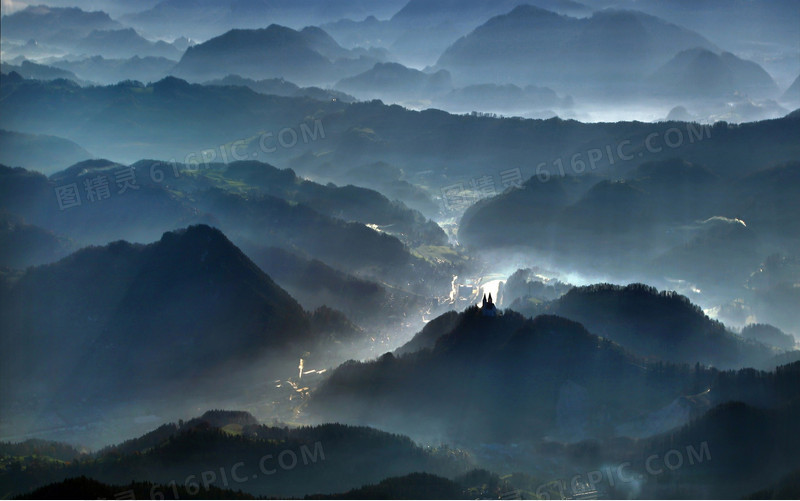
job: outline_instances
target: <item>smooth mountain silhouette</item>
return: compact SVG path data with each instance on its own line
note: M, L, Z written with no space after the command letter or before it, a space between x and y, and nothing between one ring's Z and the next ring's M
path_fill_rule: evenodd
M363 99L372 99L381 97L400 100L409 99L430 99L448 92L452 87L449 73L443 70L430 74L408 68L398 63L378 63L368 71L339 81L335 86L339 90L355 95Z
M197 45L188 48L180 61L173 70L174 75L185 78L207 80L233 74L256 79L280 78L312 85L333 81L347 74L363 71L375 64L375 59L343 49L320 28L306 28L300 31L274 24L266 28L251 30L236 29Z
M726 52L719 54L704 48L696 48L680 52L652 75L651 80L660 92L682 99L699 99L711 97L722 98L739 93L757 98L776 97L778 93L778 87L768 73L756 63L741 59L730 53Z
M523 86L531 84L567 90L570 94L575 89L592 92L593 85L598 93L607 82L614 82L627 92L633 79L641 78L681 50L696 47L714 48L713 44L698 34L649 15L634 11L610 10L596 12L591 17L582 19L561 15L533 6L519 6L506 14L492 18L468 35L458 40L443 53L435 66L451 71L456 85L486 83L487 75L493 83L512 83ZM574 85L583 80L586 84Z
M0 129L0 164L22 167L50 174L92 157L90 153L74 142L54 136L30 134Z

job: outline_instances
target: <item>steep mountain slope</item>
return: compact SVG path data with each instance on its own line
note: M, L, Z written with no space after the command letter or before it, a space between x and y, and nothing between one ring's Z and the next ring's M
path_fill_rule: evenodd
M784 93L781 98L781 100L792 104L795 106L800 105L800 74L790 86Z
M257 362L270 361L272 375L278 375L305 351L324 359L325 352L315 350L329 340L342 341L362 333L326 324L325 318L314 318L254 264L220 232L207 226L194 226L178 232L164 234L160 241L145 246L122 242L83 249L54 264L32 268L4 288L2 314L3 392L5 401L38 400L57 407L76 408L89 402L100 407L142 397L161 397L178 387L213 377L230 375ZM209 399L217 389L207 388ZM38 388L31 397L31 384ZM333 314L327 320L340 321Z

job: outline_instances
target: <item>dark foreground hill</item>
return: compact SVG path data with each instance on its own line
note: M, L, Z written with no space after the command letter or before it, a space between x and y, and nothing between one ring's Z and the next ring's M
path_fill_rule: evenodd
M173 486L194 495L204 491L225 497L233 494L211 489L230 489L258 496L297 497L315 493L334 494L381 481L386 478L422 471L449 477L465 472L469 464L458 451L422 448L406 437L387 433L370 428L332 424L295 428L267 426L256 423L242 423L238 413L215 411L190 421L164 425L146 435L66 463L42 461L28 465L25 469L7 468L0 471L0 490L7 496L19 495L41 486L66 478L84 476L107 484L124 485L133 479L167 485L163 495L169 498ZM10 464L26 464L25 456L10 459Z
M333 371L312 395L306 410L311 416L357 423L370 423L417 437L443 437L463 443L504 443L538 441L545 436L570 441L593 437L648 436L681 425L705 411L710 404L723 403L735 398L761 405L775 406L793 393L775 379L797 378L795 371L779 377L746 369L738 373L725 373L696 364L692 367L644 361L611 341L596 336L574 321L546 314L529 320L510 310L495 318L483 316L478 308L468 308L453 324L449 314L431 330L420 333L424 340L412 340L418 351L406 349L366 362L349 361ZM430 348L431 332L444 331ZM688 398L703 393L703 398Z

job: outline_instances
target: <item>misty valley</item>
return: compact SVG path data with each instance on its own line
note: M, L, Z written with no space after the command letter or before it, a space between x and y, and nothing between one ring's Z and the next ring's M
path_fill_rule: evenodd
M0 498L30 499L797 499L800 495L800 10L795 0L496 0L251 0L2 0L0 103Z

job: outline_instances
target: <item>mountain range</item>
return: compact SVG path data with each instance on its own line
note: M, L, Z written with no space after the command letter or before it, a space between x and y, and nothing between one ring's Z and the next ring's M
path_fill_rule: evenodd
M193 419L163 425L140 437L110 446L90 455L75 455L60 466L49 464L17 470L10 469L0 473L0 485L5 495L19 495L32 486L61 481L68 477L88 476L101 482L120 485L130 482L130 473L135 470L140 477L164 486L163 492L150 483L148 495L160 493L166 497L172 493L171 482L180 477L180 488L195 496L235 497L246 498L242 491L257 496L296 497L318 493L334 494L392 477L423 471L450 477L467 472L469 461L446 450L433 450L419 446L408 438L365 427L331 424L290 429L277 423L272 426L259 424L249 413L214 410ZM185 477L214 470L215 478L196 478L196 483L182 484ZM20 453L16 464L24 464L25 455ZM222 463L225 477L218 469Z
M435 67L450 70L457 85L487 83L512 83L523 86L532 84L557 88L570 93L575 90L592 91L586 83L583 89L574 83L592 81L594 86L601 87L604 82L615 81L619 89L628 89L626 82L644 77L679 51L699 47L714 50L715 46L699 34L637 11L607 10L594 13L591 17L580 19L562 15L532 6L520 6L505 14L491 19L449 47L439 59ZM492 80L487 82L484 75L491 75Z
M419 350L407 349L397 355L388 353L372 361L344 363L325 379L311 396L306 410L310 415L356 423L372 423L388 429L427 439L438 437L457 443L532 443L543 437L572 442L583 439L622 436L648 436L687 424L692 416L699 416L714 404L740 399L758 405L776 406L784 401L779 385L746 382L749 372L725 373L699 365L670 365L662 362L648 363L607 338L597 337L575 321L545 314L532 319L507 310L498 317L485 317L478 307L470 307L454 321L449 315L433 332L444 331L430 347L431 335L423 331L426 343L415 342ZM659 337L643 330L638 336L657 343ZM667 310L676 311L670 300L661 298ZM697 332L685 334L702 342L703 335ZM704 399L683 399L706 391ZM676 405L684 410L676 413Z
M352 51L344 49L320 28L306 27L299 31L273 24L266 28L252 30L236 29L202 43L189 47L173 70L175 76L197 80L207 80L233 74L256 79L282 78L308 85L317 85L321 83L334 81L344 76L366 70L376 63L374 51Z

